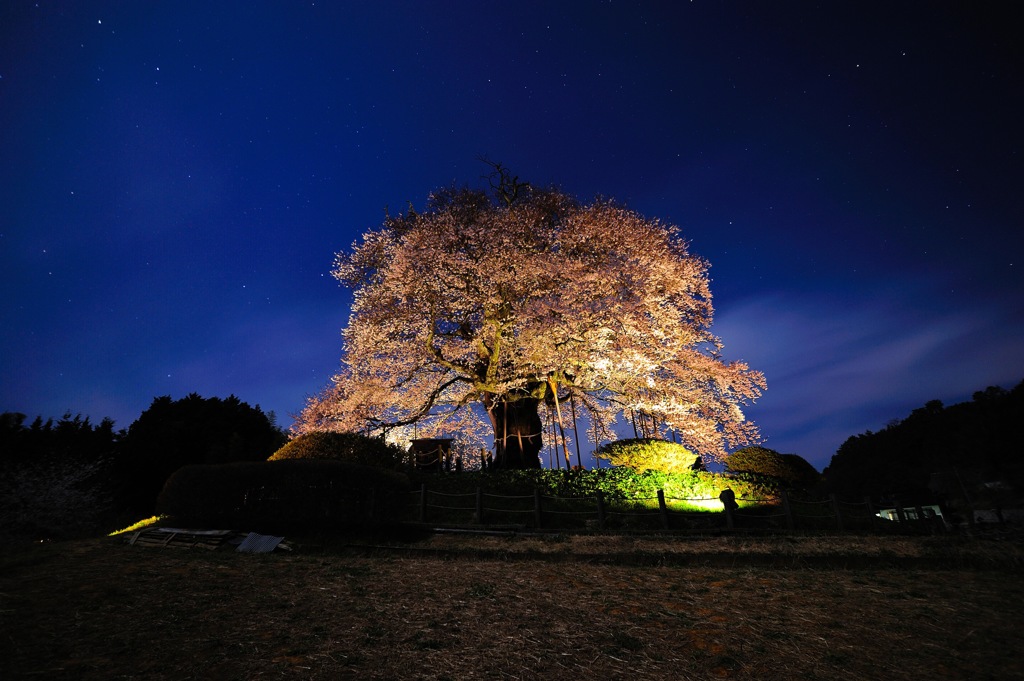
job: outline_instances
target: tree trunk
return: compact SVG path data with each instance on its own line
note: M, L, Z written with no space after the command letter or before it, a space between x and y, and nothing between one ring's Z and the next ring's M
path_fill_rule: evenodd
M507 396L497 396L487 395L484 401L494 432L495 453L493 469L523 469L542 468L539 456L543 446L542 434L543 426L538 410L540 400L530 396L516 396L514 400Z

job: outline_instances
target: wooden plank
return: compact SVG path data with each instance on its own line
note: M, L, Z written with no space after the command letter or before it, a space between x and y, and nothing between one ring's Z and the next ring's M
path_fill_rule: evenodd
M195 533L186 530L159 528L133 533L129 541L130 545L185 549L202 548L209 550L215 550L223 544L231 531L199 531Z

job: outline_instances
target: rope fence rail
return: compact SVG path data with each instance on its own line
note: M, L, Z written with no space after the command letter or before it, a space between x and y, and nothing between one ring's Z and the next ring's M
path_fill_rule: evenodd
M880 516L869 498L855 502L839 499L834 495L818 500L791 500L786 492L781 492L778 498L700 498L666 497L662 489L655 497L610 500L601 492L586 497L565 497L542 494L538 488L533 495L494 494L478 488L473 492L452 493L432 490L424 482L419 489L409 493L416 507L416 519L419 523L480 525L517 524L531 529L598 530L676 530L853 531L857 530L931 532L946 528L941 519L929 518L925 513L899 516L904 522L893 522ZM469 497L475 501L471 506L464 503Z

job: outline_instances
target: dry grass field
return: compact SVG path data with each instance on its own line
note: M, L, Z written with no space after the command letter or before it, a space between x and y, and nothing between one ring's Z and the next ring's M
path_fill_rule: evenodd
M333 540L299 542L294 553L240 554L225 547L215 551L129 546L117 539L69 541L9 549L0 560L0 679L692 679L930 679L1024 679L1024 551L1018 542L932 538L712 537L519 536L432 535L398 544L363 540L359 545Z

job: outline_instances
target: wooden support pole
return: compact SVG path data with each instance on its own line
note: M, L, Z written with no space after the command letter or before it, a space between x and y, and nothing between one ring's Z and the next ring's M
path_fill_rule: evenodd
M419 522L424 523L426 522L427 506L427 490L426 483L421 483L420 495Z
M562 447L565 460L566 471L571 469L571 460L568 452L560 408L560 403L558 395L558 385L554 377L549 377L549 384L553 395L558 429L561 435ZM556 453L557 451L557 442L556 444Z
M577 416L575 408L574 394L570 391L570 402L573 421L573 428L576 452L577 454L577 465L581 470L583 469L581 460L580 443L580 437L578 431L578 425Z
M598 526L601 531L605 530L606 526L606 513L603 492L599 490L596 493L596 500L598 520Z
M553 455L556 470L561 470L561 464L558 452L557 436L554 416L548 407L550 423L550 430L551 444L549 452L549 461Z

